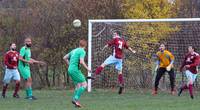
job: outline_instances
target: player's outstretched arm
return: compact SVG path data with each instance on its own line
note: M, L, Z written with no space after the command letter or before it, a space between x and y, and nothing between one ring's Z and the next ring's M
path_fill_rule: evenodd
M63 58L63 60L67 63L65 64L69 65L69 54L66 54Z
M136 53L137 52L130 47L128 47L128 51L129 49L132 53Z
M32 60L28 61L26 60L21 56L19 56L19 60L20 60L26 63L33 64L33 61Z
M34 63L43 65L47 64L45 62L36 60L32 58L31 58L30 62L31 61Z
M80 59L80 65L81 63L84 67L84 68L88 70L88 72L92 72L91 71L86 64L83 58Z

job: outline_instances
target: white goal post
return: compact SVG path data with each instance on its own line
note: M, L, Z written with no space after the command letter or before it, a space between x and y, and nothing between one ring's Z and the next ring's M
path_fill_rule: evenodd
M129 23L133 22L131 23L138 22L142 22L140 23L145 22L185 22L185 21L189 22L196 21L200 21L200 18L169 18L165 19L100 19L88 20L88 65L89 69L93 70L92 69L92 43L92 24L95 23L105 23L103 22L108 23L126 23L131 22ZM88 92L91 92L92 90L91 83L91 79L88 79ZM88 72L88 77L92 76L90 75L92 74Z

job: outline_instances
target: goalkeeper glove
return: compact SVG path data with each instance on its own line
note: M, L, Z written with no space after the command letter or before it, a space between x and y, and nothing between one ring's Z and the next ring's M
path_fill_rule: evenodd
M166 68L167 71L170 71L172 67L171 63L170 66L169 64Z

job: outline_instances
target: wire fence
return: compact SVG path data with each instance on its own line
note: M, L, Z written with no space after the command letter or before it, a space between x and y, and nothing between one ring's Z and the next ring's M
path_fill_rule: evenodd
M129 89L133 88L134 89L151 89L154 82L154 78L156 74L155 69L155 54L158 50L159 43L161 42L166 44L168 50L173 53L175 57L175 61L174 66L175 64L176 82L176 87L179 87L181 84L186 82L186 79L184 73L179 72L179 68L184 56L187 52L187 46L191 45L196 48L196 50L199 54L200 50L199 48L200 46L200 22L181 22L169 23L165 24L161 22L162 23L142 23L138 24L130 23L93 23L92 34L93 32L92 43L92 67L93 71L111 54L112 50L108 49L103 52L100 52L101 48L105 45L108 40L112 39L112 31L117 30L121 31L122 37L128 41L132 41L134 38L135 44L131 45L137 52L136 54L132 54L132 53L125 50L124 52L125 54L123 61L123 73L125 80L125 87ZM114 88L118 86L117 81L117 72L113 65L106 67L102 73L97 78L92 84L93 88ZM161 80L159 88L162 90L167 90L170 86L168 75L169 74L165 74ZM173 30L164 33L168 29L163 28L163 35L161 29L156 29L155 24L160 28L167 26ZM156 41L156 42L152 40L157 33L158 37L165 36ZM199 89L199 78L198 76L195 85L194 83L195 88ZM141 45L141 40L145 41L147 47ZM139 24L142 27L138 27ZM161 35L159 32L157 31L161 31ZM131 30L128 29L131 28Z

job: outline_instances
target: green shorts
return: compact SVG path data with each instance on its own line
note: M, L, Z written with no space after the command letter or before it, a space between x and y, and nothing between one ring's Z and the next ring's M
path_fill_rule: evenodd
M26 80L31 77L30 67L28 66L19 66L18 68L20 73L22 77L22 78Z
M76 84L86 82L85 76L83 74L80 70L74 69L68 69L68 73L75 85L78 85Z

